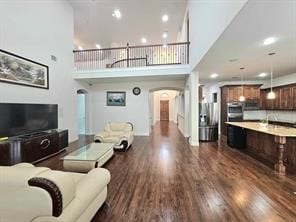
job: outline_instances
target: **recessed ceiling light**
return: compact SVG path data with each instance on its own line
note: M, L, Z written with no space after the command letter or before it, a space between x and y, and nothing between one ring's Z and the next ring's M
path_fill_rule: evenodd
M214 73L210 75L211 78L215 78L219 76L218 75L217 73Z
M122 15L121 16L121 12L117 9L116 10L115 9L112 15L112 16L118 18L116 19L120 19Z
M169 17L167 16L169 15L165 14L162 16L162 21L165 22L167 22Z
M165 39L168 37L168 32L166 30L164 33L163 31L162 38Z
M265 39L263 43L263 45L269 45L275 43L277 40L277 38L273 37L269 37Z
M101 46L98 44L96 44L96 48L99 49L101 49Z
M82 46L78 46L79 51L80 50L83 50L83 47Z
M264 73L261 73L257 76L263 78L267 76L269 74L262 72Z
M147 39L143 37L142 39L141 37L141 42L143 43L147 43Z
M163 48L166 48L167 46L167 44L163 44Z

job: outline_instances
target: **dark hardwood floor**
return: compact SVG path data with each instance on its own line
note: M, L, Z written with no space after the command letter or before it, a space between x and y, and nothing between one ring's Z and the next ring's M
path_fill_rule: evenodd
M214 143L202 143L199 148L190 147L174 123L163 122L154 127L150 137L136 137L132 147L125 153L116 153L114 158L109 161L104 167L111 171L112 178L108 188L108 195L106 203L95 215L93 222L105 221L109 222L128 221L172 221L176 222L215 221L254 221L258 222L267 221L296 221L296 177L296 173L280 176L267 166L236 150L230 149L226 145ZM63 169L60 160L61 155L38 164L55 169ZM92 140L88 138L70 145L72 150Z

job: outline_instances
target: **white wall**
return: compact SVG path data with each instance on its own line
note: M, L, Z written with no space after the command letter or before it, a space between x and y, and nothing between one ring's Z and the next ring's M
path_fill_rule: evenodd
M292 74L291 74L275 78L274 78L273 82L273 86L278 86L290 84L296 83L296 73ZM270 86L270 79L267 79L264 83L261 88L269 88Z
M193 70L203 57L231 22L247 1L247 0L218 1L203 1L189 0L188 4L189 14L190 28L189 32L190 36L190 64Z
M162 90L154 92L154 121L153 125L154 124L158 121L160 121L160 101L163 100L168 100L169 102L169 121L172 121L176 123L177 119L177 112L178 106L176 106L176 102L175 98L177 97L178 93L177 91L169 90ZM169 96L166 98L162 98L161 95L163 94L167 94Z
M0 102L37 103L51 103L59 105L59 128L69 129L70 142L77 138L77 101L76 92L78 88L85 88L73 80L72 76L73 62L73 56L72 52L73 46L73 12L71 7L67 1L27 1L11 0L9 1L0 1L0 48L2 49L33 60L45 64L49 66L49 90L47 90L11 84L0 83ZM57 56L57 63L50 60L51 55Z
M175 81L151 81L131 82L95 84L91 87L90 95L90 100L92 107L92 117L91 115L92 131L93 133L97 133L103 129L105 124L110 121L127 121L133 123L134 129L136 135L149 135L150 130L150 126L149 119L151 116L149 112L149 94L153 89L157 89L165 87L170 87L182 89L184 88L184 80L177 80ZM115 107L106 105L106 91L126 91L126 107ZM141 87L141 94L137 96L133 95L132 90L136 86Z

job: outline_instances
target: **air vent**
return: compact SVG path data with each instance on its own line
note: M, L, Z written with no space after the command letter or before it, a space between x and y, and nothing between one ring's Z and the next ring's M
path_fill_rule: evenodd
M240 80L240 77L235 76L231 78L234 80Z
M239 60L235 58L233 59L229 59L229 62L235 62Z
M51 60L56 62L57 61L57 57L53 55L51 55Z

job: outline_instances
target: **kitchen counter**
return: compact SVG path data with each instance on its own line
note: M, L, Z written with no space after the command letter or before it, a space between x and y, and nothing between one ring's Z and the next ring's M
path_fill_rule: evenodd
M230 135L227 130L229 142L232 138L236 138L237 141L245 141L244 149L246 153L250 154L251 156L255 156L268 162L274 164L274 169L279 173L286 174L286 167L292 167L294 173L295 172L296 166L296 128L276 125L270 124L266 127L258 122L226 122L227 126L234 129L229 129ZM238 132L245 132L240 135L235 137L231 134L235 128L243 130Z
M239 127L256 131L272 135L282 137L296 137L296 128L281 126L269 124L267 127L264 126L258 122L226 122L226 124L235 126Z

